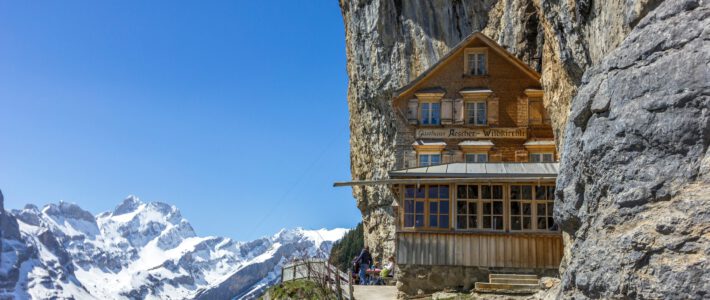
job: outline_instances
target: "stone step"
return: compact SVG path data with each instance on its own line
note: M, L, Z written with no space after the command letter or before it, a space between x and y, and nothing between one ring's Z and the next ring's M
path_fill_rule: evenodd
M539 284L539 280L537 279L530 279L522 278L524 279L514 278L491 278L489 282L492 283L514 284Z
M537 275L525 274L489 274L489 280L498 279L533 279L537 281L538 277Z
M540 288L538 284L514 284L496 283L476 282L474 291L484 293L501 293L514 294L533 293L538 292Z

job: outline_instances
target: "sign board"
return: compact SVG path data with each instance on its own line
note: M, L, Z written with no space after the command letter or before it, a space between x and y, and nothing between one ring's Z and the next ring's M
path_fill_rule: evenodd
M420 128L416 130L415 135L417 139L496 139L527 139L527 128Z

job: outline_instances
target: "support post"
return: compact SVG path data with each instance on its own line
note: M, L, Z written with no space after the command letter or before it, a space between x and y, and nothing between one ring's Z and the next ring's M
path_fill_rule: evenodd
M311 278L311 265L309 260L306 261L307 275L307 279L310 280Z
M352 272L350 268L347 270L348 282L348 294L349 298L347 299L353 300L353 286Z
M292 280L295 280L296 278L296 272L298 265L297 266L296 262L294 262L292 268L293 266L293 275Z
M283 283L284 281L284 269L282 266L280 277L280 282Z
M336 292L337 298L338 300L342 300L343 298L341 286L341 280L340 275L336 273Z

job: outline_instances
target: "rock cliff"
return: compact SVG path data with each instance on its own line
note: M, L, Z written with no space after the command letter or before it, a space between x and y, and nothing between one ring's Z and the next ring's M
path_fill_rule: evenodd
M708 230L707 177L710 158L705 157L709 141L708 116L708 1L633 0L587 1L548 0L448 1L340 0L345 27L349 84L348 102L351 116L351 168L353 180L384 178L395 163L396 128L402 124L390 105L392 91L406 83L433 64L462 38L475 31L481 31L542 73L545 101L563 158L557 193L556 220L562 224L566 242L562 286L557 296L584 298L592 297L702 298L701 290L708 290ZM363 214L366 242L379 254L392 252L393 218L389 205L394 198L386 188L354 187L353 193Z

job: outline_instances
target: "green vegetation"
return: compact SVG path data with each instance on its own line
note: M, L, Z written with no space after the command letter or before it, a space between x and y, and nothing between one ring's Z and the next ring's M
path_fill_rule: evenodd
M342 239L334 243L331 251L329 260L331 264L337 267L343 271L347 271L347 269L351 267L351 263L354 257L358 255L364 246L363 227L362 223L359 223L355 228L347 232Z
M323 300L337 299L336 295L331 291L326 289L322 286L312 281L303 279L305 280L301 280L289 281L272 286L266 291L265 295L259 298L261 300L267 299L274 300L300 299L311 300L316 300L325 299Z

